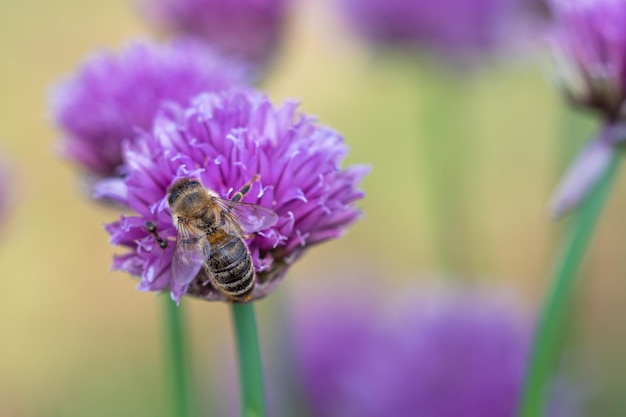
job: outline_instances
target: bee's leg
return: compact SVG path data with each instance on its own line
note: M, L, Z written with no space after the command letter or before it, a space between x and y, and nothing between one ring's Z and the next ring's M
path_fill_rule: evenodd
M255 176L238 191L237 191L230 200L234 203L238 202L243 199L243 198L250 190L252 186L252 184L260 179L260 175L259 174L255 174Z
M153 235L160 248L164 249L167 248L168 244L165 240L161 238L157 231L156 225L151 221L146 221L145 223L145 227L148 232Z

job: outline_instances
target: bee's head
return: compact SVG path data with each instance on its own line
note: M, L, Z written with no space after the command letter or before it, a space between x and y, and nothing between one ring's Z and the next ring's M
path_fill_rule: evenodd
M203 188L202 184L198 180L191 178L182 178L169 187L167 191L168 195L168 203L170 207L177 203L183 196L188 194L199 190Z

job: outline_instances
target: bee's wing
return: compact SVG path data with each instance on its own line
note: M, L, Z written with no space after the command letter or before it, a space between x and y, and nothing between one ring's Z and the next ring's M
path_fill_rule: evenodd
M255 233L273 226L278 222L278 215L272 210L263 206L240 202L235 202L223 199L217 197L213 197L215 203L221 210L222 223L221 227L229 234L239 236Z
M209 243L204 235L198 236L193 233L181 222L177 226L177 236L176 245L172 261L173 285L180 289L185 289L197 275L200 271L204 263L210 256L210 247Z

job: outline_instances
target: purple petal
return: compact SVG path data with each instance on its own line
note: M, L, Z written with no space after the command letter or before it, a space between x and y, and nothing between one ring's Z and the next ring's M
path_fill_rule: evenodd
M92 188L92 197L95 199L108 199L119 204L124 205L128 205L128 190L126 184L122 178L107 178L96 182Z
M558 186L554 196L550 203L549 208L551 214L555 217L560 217L568 211L574 208L586 197L609 166L612 156L615 151L614 146L616 134L621 134L621 129L615 129L615 127L608 127L603 129L598 137L590 143L586 145L569 168L563 179Z

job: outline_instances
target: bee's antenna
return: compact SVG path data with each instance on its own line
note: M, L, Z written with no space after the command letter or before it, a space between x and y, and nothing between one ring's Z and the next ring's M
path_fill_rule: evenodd
M153 235L160 248L163 249L167 248L168 244L165 240L161 238L157 231L157 228L155 224L151 221L146 221L145 223L145 227L148 232Z

